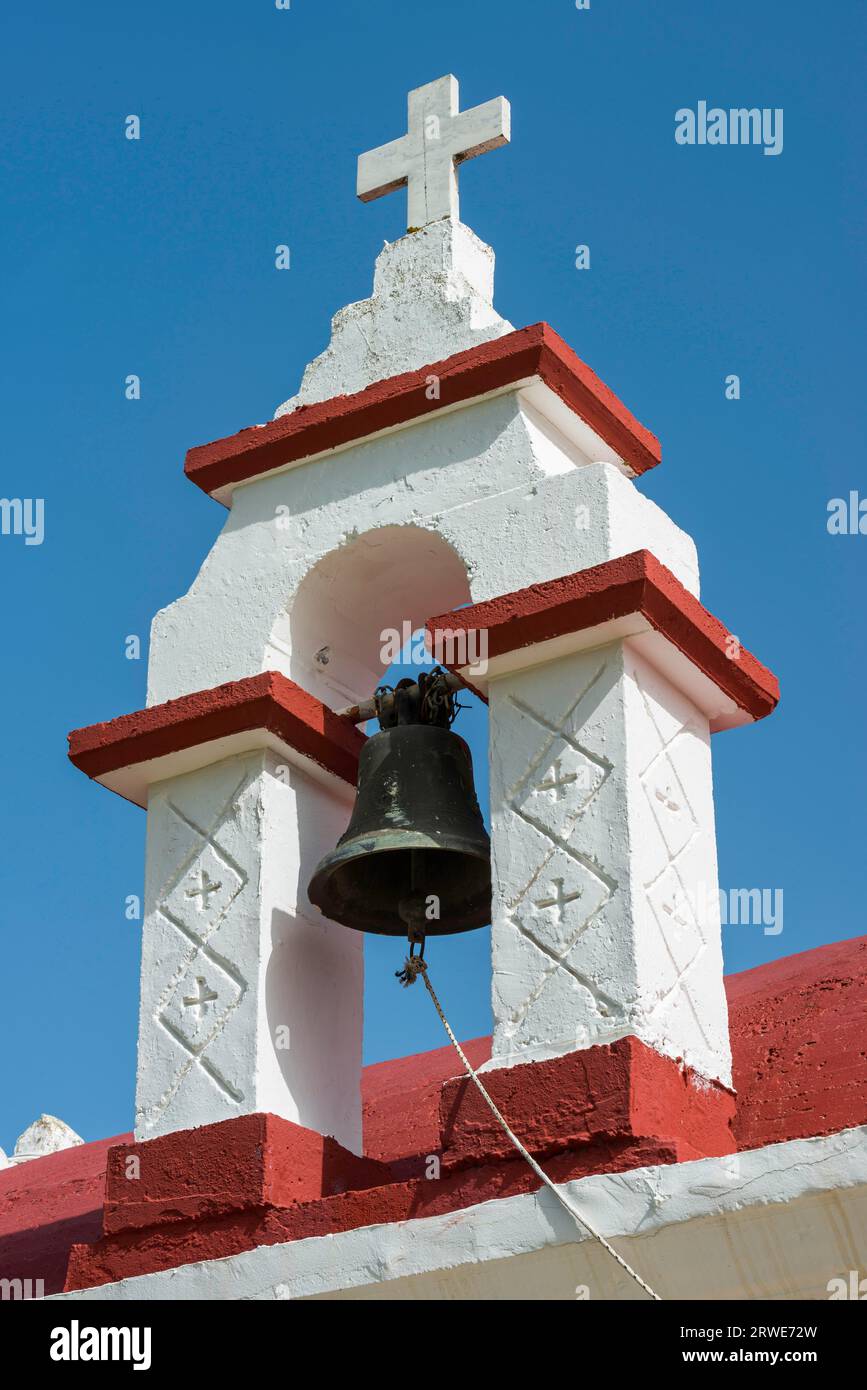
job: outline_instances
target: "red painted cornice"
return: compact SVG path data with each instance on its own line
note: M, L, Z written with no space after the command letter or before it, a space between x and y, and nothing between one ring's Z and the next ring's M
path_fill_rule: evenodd
M639 475L661 462L659 440L633 417L619 399L546 323L539 323L410 372L379 381L359 392L300 407L268 423L187 451L185 474L209 494L301 460L533 378L540 379ZM439 378L439 400L427 399L428 378L433 375Z
M639 613L755 721L769 714L780 699L778 679L735 639L726 627L701 604L650 551L640 550L596 566L429 619L427 631L486 631L488 659Z
M71 731L68 736L70 761L92 779L228 736L259 728L269 731L294 750L355 786L358 756L366 738L358 730L281 673L272 671L197 692L107 721Z

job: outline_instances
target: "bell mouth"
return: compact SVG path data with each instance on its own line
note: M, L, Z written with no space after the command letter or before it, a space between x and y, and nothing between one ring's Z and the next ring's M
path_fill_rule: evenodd
M407 925L397 911L396 902L418 894L425 896L425 880L436 884L437 894L431 893L430 911L438 910L439 915L425 916L422 925L425 936L432 937L456 934L489 925L491 913L490 863L487 856L479 852L478 842L454 840L447 850L419 831L396 830L378 834L375 842L367 835L355 836L341 844L319 867L307 890L310 901L330 919L350 928L387 936L407 937Z

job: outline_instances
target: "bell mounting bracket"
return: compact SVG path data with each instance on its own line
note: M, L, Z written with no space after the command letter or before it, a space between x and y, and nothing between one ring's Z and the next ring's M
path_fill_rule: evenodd
M338 717L357 724L376 717L381 729L393 728L400 724L422 723L446 728L450 727L461 707L453 697L465 685L459 676L435 666L430 672L422 672L417 681L405 678L393 688L382 684L372 697L356 705L337 711Z
M374 694L375 715L382 730L408 724L423 724L447 728L453 723L461 707L456 701L453 684L447 672L436 666L429 672L422 672L417 681L406 678L398 682L395 687L379 686Z

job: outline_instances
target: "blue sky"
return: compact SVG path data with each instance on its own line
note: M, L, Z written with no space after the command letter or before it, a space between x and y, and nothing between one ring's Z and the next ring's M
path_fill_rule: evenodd
M771 720L715 739L715 769L721 884L785 890L783 934L741 925L724 933L729 971L863 932L865 536L829 536L828 499L866 488L859 254L863 233L863 6L770 0L698 6L694 0L592 0L589 12L559 3L294 0L287 12L264 0L74 6L46 0L7 17L2 104L3 430L1 496L46 499L44 544L0 535L3 607L0 1044L3 1066L0 1142L6 1148L42 1109L62 1117L89 1140L131 1127L140 929L123 916L126 895L141 892L144 815L72 770L65 757L66 731L143 705L146 663L124 658L126 635L147 636L152 614L188 588L225 515L181 475L185 448L267 418L297 387L305 362L323 348L331 313L370 292L375 253L404 229L403 193L363 206L353 197L356 154L404 132L406 90L452 70L465 108L503 92L513 103L513 144L462 171L462 216L497 252L497 308L518 327L546 318L663 441L663 465L639 485L697 539L705 601L781 679L784 699ZM368 956L366 1051L369 1061L441 1045L443 1038L425 995L393 984L393 945L376 941ZM784 108L784 152L675 144L675 110L698 104ZM487 933L477 932L439 946L435 979L460 1035L489 1030ZM292 271L274 270L276 244L292 246ZM128 113L142 117L141 141L123 138ZM124 399L127 374L142 377L142 400ZM574 269L576 244L590 244L591 270ZM741 400L726 400L724 378L740 375Z

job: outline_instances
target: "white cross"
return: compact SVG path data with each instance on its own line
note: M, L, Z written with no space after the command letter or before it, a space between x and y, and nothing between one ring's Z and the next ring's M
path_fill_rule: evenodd
M371 201L407 184L408 190L408 229L413 230L444 217L460 218L456 166L510 141L510 105L502 96L464 112L459 112L459 89L456 77L448 75L408 93L408 134L359 156L357 194L362 201Z
M558 757L554 762L551 771L553 775L551 779L539 784L539 790L552 790L554 794L553 800L565 800L565 788L570 784L578 781L578 773L562 774L561 761Z
M552 886L555 891L554 896L540 900L536 900L535 906L546 909L550 907L555 907L558 923L562 924L564 920L564 908L571 902L578 900L582 895L580 890L570 894L564 892L564 882L562 878L552 879Z
M196 983L199 997L185 997L183 1001L184 1007L195 1007L198 1011L197 1017L201 1019L203 1011L208 1003L218 998L217 993L209 989L204 977L196 977Z
M210 896L222 888L222 883L211 880L206 870L201 870L199 877L199 887L187 889L186 898L202 898L201 906L206 910L208 909Z

